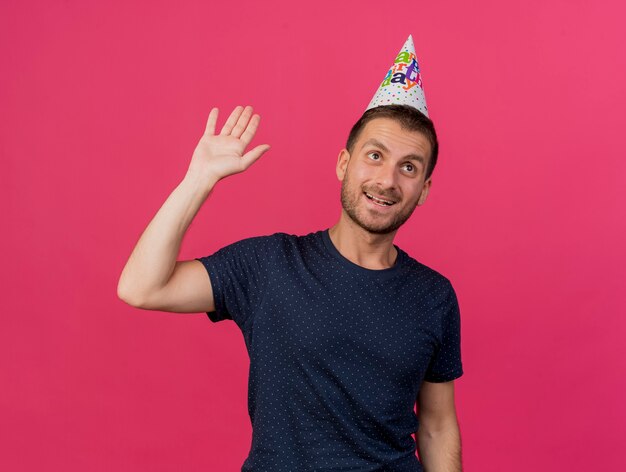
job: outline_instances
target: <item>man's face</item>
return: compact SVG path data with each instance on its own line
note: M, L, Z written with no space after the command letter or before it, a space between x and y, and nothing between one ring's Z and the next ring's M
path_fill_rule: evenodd
M366 124L354 146L352 156L345 148L341 151L337 164L337 177L342 181L341 198L343 209L353 221L368 232L378 234L386 234L394 232L408 220L417 205L421 205L425 202L431 182L430 178L425 181L425 174L431 154L431 146L427 138L421 133L404 130L396 121L388 118L376 118ZM393 203L389 205L370 197L376 197Z

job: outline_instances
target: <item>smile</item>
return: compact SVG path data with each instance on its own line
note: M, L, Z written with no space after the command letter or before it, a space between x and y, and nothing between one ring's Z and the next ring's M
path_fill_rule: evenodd
M390 206L396 203L397 202L381 199L370 194L366 192L364 192L364 193L368 199L369 199L374 203L380 206Z

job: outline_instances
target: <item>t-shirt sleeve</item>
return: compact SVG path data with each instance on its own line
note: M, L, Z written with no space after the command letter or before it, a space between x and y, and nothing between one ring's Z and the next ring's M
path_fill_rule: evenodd
M439 345L432 358L424 378L427 382L444 382L453 380L463 375L463 369L461 355L461 326L459 306L456 294L451 284L447 282L449 286L448 294L442 307L442 318L441 339Z
M203 264L208 273L213 292L215 309L206 313L212 322L217 322L225 320L233 320L243 330L251 320L266 291L268 276L269 251L271 236L256 236L241 240L226 246L207 256L195 258Z

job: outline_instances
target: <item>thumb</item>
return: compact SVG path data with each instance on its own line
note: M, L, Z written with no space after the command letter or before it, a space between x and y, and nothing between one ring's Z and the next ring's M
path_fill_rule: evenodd
M247 168L251 165L257 160L266 152L270 149L270 145L264 144L266 145L259 145L252 149L242 156L241 160L242 159L246 168Z

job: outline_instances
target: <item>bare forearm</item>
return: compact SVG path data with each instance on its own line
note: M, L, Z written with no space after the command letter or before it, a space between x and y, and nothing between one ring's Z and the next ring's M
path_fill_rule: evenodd
M462 472L461 447L461 441L458 423L455 421L449 424L446 428L436 431L429 430L421 427L418 431L418 450L421 461L424 467L425 472Z
M139 303L145 295L164 286L170 278L176 263L182 240L190 224L200 208L209 195L218 179L210 177L203 177L188 172L185 177L170 195L143 232L123 270L118 283L118 296L128 302Z

